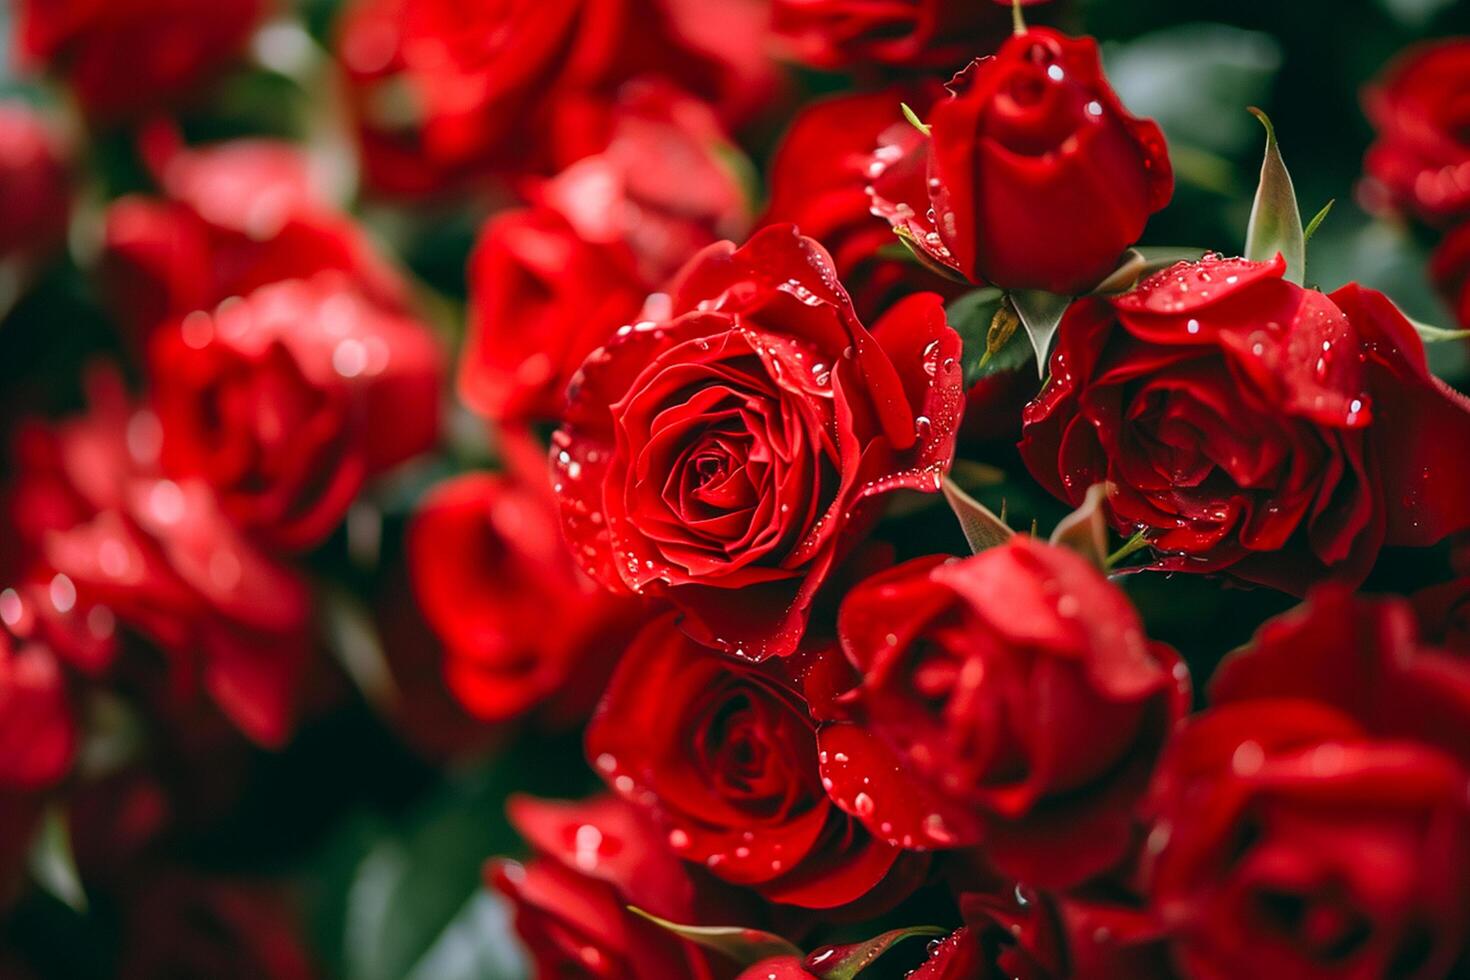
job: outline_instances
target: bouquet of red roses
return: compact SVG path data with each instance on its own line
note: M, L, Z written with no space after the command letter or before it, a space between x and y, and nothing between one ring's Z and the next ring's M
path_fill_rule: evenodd
M13 64L0 70L0 813L0 978L710 979L1448 977L1470 973L1470 408L1464 338L1470 335L1470 39L1466 12L1432 1L1362 0L1383 30L1334 44L1363 108L1320 77L1334 58L1302 41L1336 13L1236 12L1212 23L1061 0L14 0L6 14Z

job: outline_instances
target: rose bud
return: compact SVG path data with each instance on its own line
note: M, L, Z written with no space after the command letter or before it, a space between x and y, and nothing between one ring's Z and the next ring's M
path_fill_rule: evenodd
M620 330L607 346L591 354L574 380L564 424L552 437L553 480L572 552L595 579L612 589L669 598L685 615L684 627L697 641L755 659L792 652L798 644L812 599L834 565L870 525L882 494L903 487L936 491L950 463L962 397L958 337L947 325L939 296L918 293L893 308L870 332L858 319L825 251L787 225L759 231L744 247L716 244L691 260L672 284L666 310Z
M420 609L445 646L444 675L451 691L470 713L485 721L502 722L539 708L543 718L552 722L579 723L587 717L605 685L620 651L644 617L637 602L608 593L578 570L563 544L555 505L545 485L501 475L467 474L438 485L421 502L407 533L407 559Z
M506 807L512 825L528 842L537 856L525 865L505 860L492 860L486 867L487 883L512 901L516 931L527 947L539 977L570 976L627 980L668 977L710 980L717 975L696 946L628 911L630 905L682 925L706 920L700 916L708 901L704 888L669 850L662 834L640 810L608 795L579 802L556 802L513 795Z
M324 273L308 281L290 280L258 289L245 298L221 304L212 312L195 311L156 333L151 348L154 405L162 430L162 468L174 479L196 477L211 485L223 510L240 525L279 549L302 550L318 544L338 525L364 481L432 447L437 439L441 354L424 325L373 306L337 273Z
M1431 260L1430 275L1462 328L1470 328L1470 221L1448 233L1436 249Z
M123 932L117 976L123 980L135 980L171 976L209 977L218 980L315 980L319 974L295 929L298 915L282 890L181 871L153 871L118 896Z
M89 115L105 122L136 115L191 98L239 54L267 6L265 0L231 0L203 5L185 0L135 0L99 3L94 0L18 0L16 38L21 62L48 67L66 80Z
M670 845L684 860L704 863L717 878L754 890L771 902L826 910L846 906L868 896L866 914L902 899L922 878L928 862L873 839L862 826L830 802L819 780L815 726L799 693L776 674L760 666L727 659L685 637L670 613L648 624L625 653L586 735L587 754L606 781L630 801L648 800L667 831Z
M801 62L821 69L867 68L875 64L903 68L955 69L978 51L988 51L1012 31L1011 0L979 0L957 3L947 0L893 0L887 3L870 0L774 0L771 29L784 41L788 55ZM1027 6L1043 0L1022 0Z
M1173 176L1162 133L1154 122L1129 116L1104 77L1095 40L1035 28L1009 38L994 57L976 61L950 83L951 95L932 106L928 119L929 136L902 133L876 153L872 205L925 259L971 282L1073 295L1087 292L1114 270L1125 250L1139 239L1149 216L1165 206L1173 193ZM927 167L928 180L913 179Z
M70 180L59 141L37 113L22 102L0 102L0 211L6 218L0 225L0 268L13 261L27 265L48 258L65 240L70 207Z
M869 165L881 135L895 126L914 132L902 118L899 103L904 102L924 113L937 92L906 86L869 94L842 95L817 102L799 112L777 150L769 174L770 200L760 225L792 222L830 251L840 278L849 285L860 316L877 316L901 296L922 289L954 289L905 256L895 258L890 250L901 247L888 226L872 214L867 190Z
M1118 298L1088 298L1072 305L1059 329L1047 385L1025 411L1021 452L1031 472L1050 492L1077 506L1093 483L1108 481L1112 523L1125 535L1140 529L1157 552L1156 567L1177 571L1218 572L1298 594L1313 580L1329 576L1360 583L1383 545L1426 546L1470 523L1470 474L1455 448L1470 440L1470 405L1430 375L1416 331L1384 296L1352 284L1328 296L1286 282L1281 257L1264 263L1214 257L1164 270Z
M1364 108L1378 135L1364 160L1365 177L1359 193L1369 210L1408 209L1432 224L1441 225L1470 214L1470 142L1465 139L1466 112L1465 93L1470 81L1470 39L1454 38L1417 45L1397 58L1363 94Z
M1005 895L976 893L962 895L959 902L990 971L977 974L985 979L1024 977L1030 980L1112 980L1123 976L1137 980L1171 980L1176 977L1159 926L1146 911L1120 904L1070 896L1039 894L1019 885Z
M1152 910L1169 935L1182 972L1202 980L1247 976L1315 977L1344 976L1446 977L1461 973L1470 933L1470 747L1464 720L1470 713L1470 666L1462 659L1417 646L1411 612L1403 601L1358 599L1339 587L1316 591L1305 605L1264 625L1249 646L1222 663L1210 686L1210 708L1189 721L1162 761L1153 797L1158 821L1149 841Z
M743 114L771 90L768 67L756 54L759 34L742 28L741 3L710 5L688 0L557 0L549 9L521 0L506 4L484 0L356 0L344 14L335 47L348 79L349 99L362 142L370 184L389 194L427 194L490 173L523 173L561 166L546 138L556 131L555 116L563 101L593 95L609 99L621 84L640 75L659 76L720 107L728 120ZM696 17L736 26L723 37L709 38Z
M147 334L162 323L284 279L308 278L322 271L338 271L351 278L365 295L388 309L405 307L407 290L398 272L377 255L363 229L333 206L300 146L266 139L239 139L200 148L186 148L172 127L152 126L141 140L144 157L166 197L159 199L134 195L121 198L108 207L102 261L103 282L110 306L140 348L146 349Z
M19 530L29 562L53 570L48 595L58 610L87 609L89 624L106 625L112 620L155 643L169 658L171 694L189 700L200 685L239 729L261 744L280 746L291 732L302 674L310 651L309 591L296 572L258 551L222 513L211 491L203 482L160 479L157 472L159 425L149 413L135 410L115 374L97 374L91 386L92 405L86 415L49 426L32 425L20 440L13 461L17 485L11 495L12 523ZM103 606L100 620L89 610Z
M844 599L837 622L841 647L861 681L835 704L845 720L822 727L818 737L824 782L835 801L883 839L909 847L977 847L1003 873L1043 888L1069 887L1115 867L1140 835L1133 813L1160 750L1189 703L1188 672L1171 648L1145 639L1138 615L1121 592L1079 554L1022 537L962 560L933 556L908 562L864 581Z

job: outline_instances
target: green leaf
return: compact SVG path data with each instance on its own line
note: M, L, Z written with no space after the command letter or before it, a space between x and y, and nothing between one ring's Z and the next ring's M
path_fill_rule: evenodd
M814 952L807 957L803 965L805 969L823 980L851 980L896 943L904 939L914 937L934 937L947 935L949 930L932 926L918 926L891 930L865 942L825 947Z
M801 950L782 937L756 929L734 926L709 927L678 924L654 915L634 906L627 906L631 912L689 941L725 955L741 966L749 966L768 958L783 956L801 957Z
M906 120L916 129L922 134L927 137L931 135L931 128L923 122L912 108L906 103L900 101L900 108Z
M962 363L964 384L967 389L981 378L1022 367L1032 356L1031 346L1017 333L998 352L988 353L989 333L995 314L1003 299L1003 293L998 289L988 287L969 292L950 302L947 308L947 319L962 339L963 345Z
M86 912L88 902L75 861L71 843L67 816L61 805L55 804L45 810L38 833L32 842L28 857L28 865L32 878L43 890L79 913Z
M1135 532L1118 550L1107 556L1104 567L1110 570L1117 566L1122 561L1133 554L1149 546L1149 542L1143 530Z
M1470 329L1449 329L1431 325L1406 317L1414 327L1422 343L1431 344L1464 339L1470 336Z
M398 698L397 687L373 619L362 602L346 590L336 586L325 586L318 590L320 626L327 647L370 704L382 711L390 710Z
M1307 225L1304 231L1304 244L1309 243L1319 227L1331 212L1335 204L1335 199L1332 199L1315 215Z
M1009 528L1002 517L995 514L960 488L952 479L946 477L942 485L943 494L954 512L972 552L977 554L992 547L1002 544L1016 533Z
M1127 291L1150 274L1168 268L1181 261L1192 262L1198 261L1206 253L1204 249L1180 247L1139 247L1130 248L1115 271L1093 290L1093 294L1114 294Z
M1099 569L1106 569L1108 561L1108 525L1103 506L1107 495L1106 484L1098 483L1089 487L1082 505L1062 520L1054 530L1050 538L1050 543L1073 550L1089 560Z
M1037 290L1016 290L1009 293L1010 299L1030 340L1036 356L1039 376L1044 377L1050 346L1059 324L1071 301L1070 297Z
M1305 276L1305 238L1300 214L1292 181L1282 158L1273 125L1265 113L1258 108L1250 107L1249 111L1259 119L1266 130L1267 140L1260 181L1249 221L1244 257L1256 261L1271 261L1279 252L1285 259L1287 267L1285 279L1301 286Z

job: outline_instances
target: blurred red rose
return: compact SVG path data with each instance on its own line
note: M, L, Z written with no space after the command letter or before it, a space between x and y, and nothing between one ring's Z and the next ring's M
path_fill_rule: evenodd
M1470 214L1470 102L1465 95L1470 88L1470 39L1455 38L1421 44L1400 55L1363 94L1363 105L1378 135L1365 158L1366 175L1360 191L1365 204L1372 210L1406 208L1433 224L1441 224Z
M934 104L928 115L929 136L895 131L894 141L878 150L872 204L926 258L972 282L1071 295L1089 291L1114 269L1125 250L1139 239L1149 216L1165 206L1173 193L1173 176L1163 136L1156 123L1129 115L1104 77L1096 42L1037 27L1007 40L995 57L974 62L949 84L953 95ZM928 180L915 179L927 169Z
M293 144L263 139L239 139L201 148L186 148L172 127L151 126L140 141L144 156L166 197L159 199L134 195L117 199L107 208L102 277L110 308L143 350L149 333L162 323L285 279L304 278L329 270L347 274L366 296L389 310L404 307L407 291L398 271L377 254L363 229L334 207L305 153Z
M978 847L1000 871L1041 887L1068 887L1113 868L1139 837L1134 811L1161 747L1189 704L1188 672L1170 647L1146 640L1138 616L1122 592L1079 555L1023 536L967 559L920 558L874 576L849 593L839 613L838 632L843 651L861 680L831 708L844 719L819 730L822 775L832 797L882 838L909 847Z
M589 353L638 316L645 297L662 286L689 256L720 239L742 237L749 220L742 175L732 161L741 159L706 106L663 85L636 82L625 87L610 115L598 104L577 113L577 130L602 148L534 189L532 208L501 212L488 222L470 264L470 323L459 375L460 394L472 408L500 422L559 418L569 379Z
M571 0L492 2L488 0L358 0L343 17L335 48L346 72L370 185L391 194L421 194L442 190L473 175L544 170L570 161L556 160L548 138L559 129L556 118L565 101L592 97L610 99L622 83L639 76L660 77L724 109L728 120L762 101L773 85L763 60L749 52L760 40L752 18L759 8L741 3L711 4L700 0ZM706 20L731 27L719 40L710 37Z
M1403 601L1357 599L1342 588L1315 591L1305 605L1264 625L1250 645L1221 664L1210 686L1210 708L1190 721L1164 757L1154 791L1158 822L1149 839L1151 900L1184 972L1201 980L1247 976L1337 977L1352 976L1440 977L1462 975L1470 932L1470 672L1466 661L1417 646L1411 612Z
M35 791L57 784L70 769L78 742L76 721L61 666L53 652L43 644L26 642L13 636L6 628L0 628L0 792ZM11 608L20 601L12 589L0 594L0 617L8 627Z
M940 92L937 83L933 88L914 86L892 88L874 93L840 95L813 103L797 114L776 152L769 172L770 200L760 224L793 223L831 252L839 277L848 285L859 315L874 318L901 295L921 289L956 290L904 255L893 256L890 250L902 248L887 223L873 215L867 190L873 154L883 134L895 126L914 132L901 115L900 102L906 102L922 115Z
M859 321L825 251L787 225L759 231L743 248L718 244L697 255L673 281L668 311L621 329L607 346L592 353L574 380L565 423L553 438L553 474L569 544L589 574L609 588L669 598L685 615L684 628L700 642L756 659L795 650L813 597L836 562L870 526L879 496L902 486L935 491L949 465L961 403L958 336L948 327L938 296L918 293L892 309L870 333Z
M70 207L70 178L59 139L35 110L20 102L0 101L0 211L6 218L0 225L0 264L17 261L27 264L44 259L65 241Z
M1160 272L1121 297L1083 299L1070 308L1060 328L1047 386L1025 412L1021 452L1033 475L1056 496L1078 505L1091 484L1107 480L1113 524L1125 535L1143 529L1165 570L1220 572L1299 594L1314 580L1330 575L1358 583L1365 577L1382 545L1425 546L1470 524L1470 473L1455 448L1470 440L1470 404L1428 373L1422 345L1412 326L1383 295L1350 284L1329 296L1285 282L1280 256L1268 263L1211 257Z
M873 839L859 823L830 803L818 778L815 726L799 693L772 671L718 655L685 637L670 614L649 623L626 652L586 733L587 754L606 781L632 802L648 801L668 831L669 844L682 859L704 863L716 877L756 891L772 902L828 910L864 899L865 916L904 898L921 880L928 862Z
M117 976L122 980L155 980L162 977L208 977L212 980L311 980L319 975L294 927L295 914L278 892L263 886L206 877L183 871L154 872L134 884L120 900L124 933Z
M1470 222L1457 227L1446 235L1436 249L1431 260L1430 275L1462 328L1470 328ZM1470 164L1466 171L1470 174Z
M813 67L868 69L875 64L903 68L953 69L972 58L989 52L1012 31L1011 0L979 0L957 3L947 0L773 0L772 26L792 57ZM1044 0L1022 0L1027 6Z
M544 720L560 725L581 723L590 713L623 648L644 616L638 603L606 592L577 570L562 541L554 503L545 487L507 475L467 474L438 485L421 503L408 531L407 559L420 609L445 646L444 672L450 689L469 712L486 721L505 721L537 709Z
M158 475L159 425L155 417L132 406L116 375L95 373L91 386L92 406L86 415L53 425L31 424L19 432L12 460L16 485L11 495L11 518L31 561L55 573L50 588L59 608L102 606L121 623L150 638L170 656L174 693L188 696L200 684L243 732L266 745L281 745L291 730L299 680L310 648L308 591L304 579L255 549L225 517L207 485L196 480L174 482Z
M1176 976L1161 929L1147 911L1109 901L1068 896L1040 894L1019 885L1006 895L975 893L960 896L960 905L983 953L985 969L977 974L986 980L1008 980L1019 977L1029 980L1168 980Z
M627 910L629 904L679 924L703 922L701 886L668 849L663 835L641 811L608 795L579 802L557 802L514 795L506 806L512 825L532 846L536 856L527 864L495 859L486 867L487 882L515 904L515 928L528 948L538 976L641 980L666 977L708 980L716 975L698 948Z
M220 508L240 526L272 546L295 551L319 544L340 522L365 480L433 447L438 435L442 357L433 337L422 324L374 306L341 274L327 272L308 280L289 280L269 285L208 311L195 311L154 332L151 345L152 404L161 426L161 467L174 479L198 478L214 489Z
M193 0L18 0L16 40L20 61L43 64L66 80L90 116L105 120L135 115L190 98L242 52L250 33L268 7L268 0L228 0L203 5Z

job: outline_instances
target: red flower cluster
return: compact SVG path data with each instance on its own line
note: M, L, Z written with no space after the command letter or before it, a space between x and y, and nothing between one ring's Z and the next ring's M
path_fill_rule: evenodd
M0 900L11 901L55 834L79 880L103 897L120 976L316 976L270 887L195 869L189 856L262 810L241 760L287 749L302 719L343 708L362 729L383 720L432 763L512 746L495 808L525 844L485 863L481 902L506 910L539 977L849 980L878 959L913 978L1453 977L1470 971L1470 472L1470 401L1432 373L1425 342L1447 338L1357 282L1327 292L1302 284L1306 240L1273 135L1245 258L1198 250L1157 262L1140 242L1175 190L1162 127L1130 113L1104 73L1098 41L1024 23L1028 3L865 0L349 0L329 26L260 0L25 0L15 29L22 64L67 85L81 111L66 129L19 103L0 106L0 310L29 328L84 308L117 331L66 369L83 391L17 391L0 486ZM1470 41L1412 50L1369 89L1365 201L1446 230L1430 271L1470 327ZM272 75L337 112L307 145L250 135L204 98L252 53ZM374 903L417 881L398 841L366 858L351 887ZM1019 533L975 498L1008 499L1030 526ZM119 173L78 186L72 170L113 156ZM585 794L561 801L516 792L533 783ZM564 747L587 765L542 765Z

